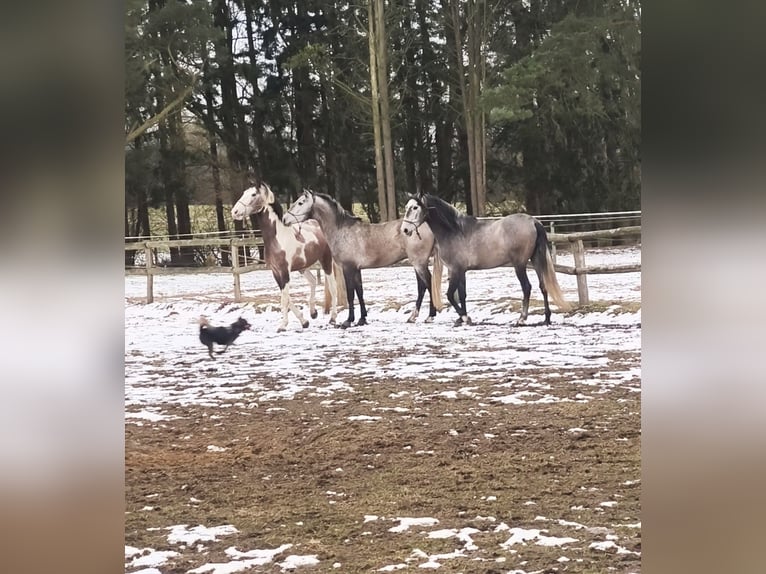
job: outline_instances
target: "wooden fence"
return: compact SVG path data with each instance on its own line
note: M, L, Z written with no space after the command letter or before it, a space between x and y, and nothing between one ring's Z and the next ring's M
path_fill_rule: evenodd
M630 226L611 229L563 234L555 233L548 233L548 239L554 244L570 244L574 259L574 267L555 264L556 272L577 276L578 300L580 306L590 304L587 283L587 274L599 274L637 272L641 272L641 264L589 266L585 262L585 253L584 240L641 237L641 226Z
M146 304L154 302L153 285L154 275L189 273L211 273L213 268L217 272L230 272L233 276L234 299L238 302L242 300L240 282L240 278L243 273L265 268L264 262L257 258L240 261L240 248L254 247L260 249L264 245L261 236L242 238L200 238L194 239L133 241L125 243L125 251L144 251L144 265L140 267L127 267L125 273L145 275L147 279ZM620 238L637 238L641 236L641 226L631 226L610 229L562 234L558 233L549 233L548 238L554 247L553 254L556 272L577 276L578 300L580 306L590 304L586 275L593 274L641 272L641 264L587 266L585 260L585 248L584 241ZM231 267L218 266L182 267L157 265L154 260L156 249L168 250L179 247L229 247L231 255ZM556 263L556 244L570 247L574 257L574 266L566 266ZM317 276L320 280L320 272L317 266Z
M257 258L250 258L253 263L248 263L247 258L240 262L241 248L254 247L260 249L263 245L262 237L249 237L245 238L203 238L193 239L133 241L125 243L125 251L144 251L144 267L126 268L126 274L137 274L146 275L147 279L146 303L154 302L153 285L153 279L155 275L164 274L181 274L210 273L212 269L222 272L229 272L233 273L234 297L237 302L241 301L241 293L240 278L243 273L264 268L264 262ZM231 254L231 266L208 266L190 267L162 266L155 263L155 252L159 249L167 250L181 247L228 247Z

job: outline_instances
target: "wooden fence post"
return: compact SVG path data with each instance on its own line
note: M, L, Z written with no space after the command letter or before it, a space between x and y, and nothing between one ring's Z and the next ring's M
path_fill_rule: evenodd
M236 302L241 302L241 291L239 266L239 249L232 241L231 243L232 265L232 269L234 280L234 297Z
M145 264L147 276L147 288L146 303L149 304L153 303L153 252L147 241L145 245Z
M574 264L577 281L579 303L581 306L589 304L589 298L587 282L587 275L585 271L585 261L583 241L580 239L573 242L573 246Z
M550 243L552 260L555 266L557 259L557 251L555 242L551 241ZM555 233L555 226L553 221L551 221L550 226L550 232L551 234Z

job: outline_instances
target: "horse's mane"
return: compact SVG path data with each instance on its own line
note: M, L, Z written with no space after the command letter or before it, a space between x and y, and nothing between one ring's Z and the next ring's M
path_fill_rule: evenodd
M281 204L278 200L275 200L274 202L270 204L270 206L275 213L281 222L284 214L283 209L283 208Z
M472 217L460 214L455 207L438 197L427 194L423 196L423 203L427 210L427 221L435 226L440 226L451 232L462 232L476 220Z
M338 227L349 226L360 222L362 219L349 212L334 198L327 194L314 192L314 195L322 198L328 202L337 215L337 219Z

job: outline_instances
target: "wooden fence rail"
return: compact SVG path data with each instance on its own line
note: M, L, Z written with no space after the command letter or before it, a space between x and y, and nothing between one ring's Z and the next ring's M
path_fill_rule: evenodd
M266 267L261 259L254 263L240 262L239 247L251 247L262 248L264 242L260 236L248 238L207 238L172 240L150 240L125 243L125 251L144 251L144 267L126 268L126 273L146 275L147 279L146 303L154 302L153 285L153 277L158 274L211 273L211 267L170 267L158 266L154 260L154 250L159 249L169 249L179 247L230 247L232 262L231 267L215 266L215 272L230 272L233 276L234 299L238 302L242 300L240 282L241 274ZM641 237L641 226L631 226L611 229L563 234L550 232L547 237L554 247L553 256L556 272L572 275L577 277L578 299L579 305L586 305L590 303L587 282L587 274L602 274L636 272L641 272L641 264L587 266L585 262L585 253L584 240ZM556 264L556 252L555 248L556 244L569 246L572 250L574 258L574 266L567 266ZM318 280L321 274L317 269Z
M585 262L585 249L583 241L593 239L604 239L634 237L641 237L641 226L630 226L626 227L584 232L576 232L567 234L549 233L548 238L551 243L570 244L574 259L574 267L555 264L556 272L572 275L577 277L578 303L582 306L590 303L588 291L587 280L587 274L596 274L641 272L641 264L594 266L587 266ZM554 251L554 264L555 262L555 249Z
M227 239L215 238L184 239L176 240L153 240L125 243L125 251L139 251L143 248L145 264L143 268L126 268L126 274L146 274L147 280L146 304L154 302L153 283L154 275L160 274L205 273L211 272L211 267L207 266L195 267L169 267L157 266L154 260L154 253L156 249L169 249L179 247L229 247L231 251L231 266L227 267L221 266L214 267L216 271L231 272L233 276L233 284L235 301L241 302L241 290L240 277L244 273L264 268L264 262L260 260L256 263L240 265L240 247L254 247L259 249L264 245L261 237L231 238Z

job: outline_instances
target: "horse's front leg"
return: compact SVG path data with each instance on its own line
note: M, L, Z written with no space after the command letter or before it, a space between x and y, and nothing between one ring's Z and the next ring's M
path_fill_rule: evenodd
M298 307L294 303L289 295L289 283L285 288L288 294L288 304L290 309L296 317L304 329L309 326L309 320L305 319L302 313Z
M318 314L316 308L315 302L316 286L317 283L315 278L310 269L303 269L302 273L304 277L309 284L310 291L309 294L309 313L311 318L313 319L317 318Z
M449 280L447 295L448 299L460 317L455 321L454 326L460 326L464 324L471 324L471 321L467 314L465 307L465 271L460 272L451 270Z
M420 271L416 269L417 288L418 290L417 298L415 307L410 316L407 320L408 323L414 323L419 315L419 311L422 303L427 286L422 276Z
M466 302L466 278L464 272L458 285L458 292L460 300L461 310L462 308L461 318L462 322L466 324L471 325L472 321L467 313Z
M280 301L282 316L282 320L280 324L277 329L277 332L285 331L288 323L289 301L289 282L281 287L281 296Z
M458 314L459 316L458 320L455 322L455 326L459 326L462 325L462 319L460 318L461 312L457 297L458 281L457 274L453 272L450 272L448 287L447 292L447 298L450 303Z
M360 318L355 325L360 326L367 324L366 317L367 316L366 307L363 296L363 287L361 273L361 269L357 269L356 274L356 285L357 295L359 300L360 312Z
M345 329L353 324L355 317L354 306L355 288L356 270L352 267L347 267L343 268L347 295L348 313L348 317L340 326L341 328Z

